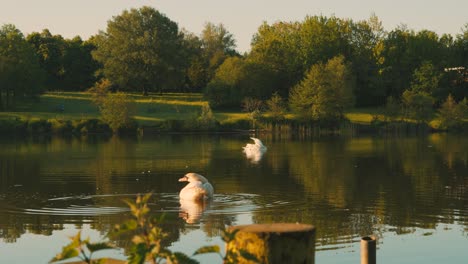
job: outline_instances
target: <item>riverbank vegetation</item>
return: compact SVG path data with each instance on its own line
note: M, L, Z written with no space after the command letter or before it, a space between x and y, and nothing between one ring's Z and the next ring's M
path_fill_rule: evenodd
M429 30L414 31L402 25L387 32L377 16L372 14L368 20L356 21L339 17L307 16L301 21L267 23L261 24L253 37L250 51L242 54L237 51L234 36L221 24L207 23L200 35L185 31L165 15L149 6L125 11L109 20L107 28L85 41L80 38L66 39L59 35L54 35L47 29L25 35L12 24L3 25L0 30L0 131L16 133L81 133L157 131L230 131L237 129L265 129L279 131L309 131L319 128L333 131L345 128L370 131L441 130L458 131L467 129L468 59L468 24L455 36L447 34L439 35Z

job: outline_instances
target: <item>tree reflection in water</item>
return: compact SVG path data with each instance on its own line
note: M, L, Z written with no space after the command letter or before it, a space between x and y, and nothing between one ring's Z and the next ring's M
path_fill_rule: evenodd
M199 135L176 135L129 139L107 138L53 138L42 140L3 140L0 155L0 235L4 243L14 243L25 233L53 236L52 230L61 230L69 223L78 228L85 223L104 234L116 224L124 221L129 216L121 199L141 193L155 192L154 202L150 204L152 212L167 215L163 229L170 235L164 243L170 244L181 239L189 230L202 229L207 237L218 236L225 225L276 222L301 222L316 225L318 246L343 245L354 242L357 237L374 233L384 237L387 232L402 234L412 233L419 228L432 229L442 223L456 225L465 230L468 226L468 210L465 205L468 198L468 140L461 136L435 134L422 137L328 137L305 139L283 139L265 135L261 137L268 147L268 154L257 164L251 164L240 150L249 138L245 136ZM208 175L218 194L211 204L179 204L178 195L180 188L177 178L191 170ZM123 249L128 244L123 240L117 242Z

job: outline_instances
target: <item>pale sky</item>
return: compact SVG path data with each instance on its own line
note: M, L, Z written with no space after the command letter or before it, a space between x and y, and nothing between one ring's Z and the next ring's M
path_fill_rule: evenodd
M39 32L46 28L50 30L52 34L59 34L66 38L71 38L79 34L84 40L95 34L100 30L105 30L107 23L113 16L120 15L124 9L137 8L145 5L153 7L163 13L182 28L199 35L206 22L221 23L233 34L237 44L237 49L242 52L249 50L251 38L263 21L270 23L278 21L302 21L306 15L320 15L329 16L334 15L340 18L350 18L354 20L365 20L374 12L383 23L385 30L391 30L401 24L406 24L408 28L416 30L426 29L434 31L439 34L448 33L454 35L461 33L461 29L468 21L468 0L332 0L237 0L233 1L215 0L76 0L0 0L0 26L6 23L13 24L26 35L34 31Z

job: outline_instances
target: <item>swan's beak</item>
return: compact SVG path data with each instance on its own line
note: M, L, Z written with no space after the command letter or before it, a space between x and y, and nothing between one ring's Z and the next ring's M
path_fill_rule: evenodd
M181 178L177 181L181 182L185 182L188 181L188 177L185 176Z

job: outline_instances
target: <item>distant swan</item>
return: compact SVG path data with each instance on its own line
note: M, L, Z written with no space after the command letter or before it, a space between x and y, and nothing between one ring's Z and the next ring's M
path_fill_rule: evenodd
M195 173L188 173L177 181L182 182L189 182L180 192L179 196L181 200L189 200L198 201L212 198L213 196L214 190L212 186L205 177L199 174Z
M262 156L266 152L267 148L268 147L264 146L260 139L252 137L251 138L255 143L256 144L252 144L248 143L244 148L243 146L243 151L246 155L248 159L255 163L261 160Z

